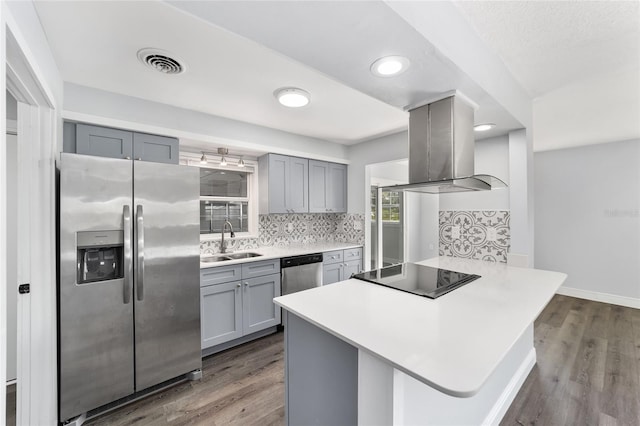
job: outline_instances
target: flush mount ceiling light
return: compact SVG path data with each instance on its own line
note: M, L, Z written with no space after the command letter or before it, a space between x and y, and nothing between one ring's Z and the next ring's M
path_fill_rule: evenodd
M410 66L410 61L406 57L398 56L388 56L380 58L373 62L370 68L371 72L376 76L381 77L390 77L398 75L405 71Z
M493 123L483 123L485 124L481 124L474 126L474 131L478 132L482 132L490 130L497 126Z
M292 108L296 108L305 106L310 103L310 94L302 89L291 87L277 89L274 93L274 95L281 105Z
M137 57L142 63L150 68L155 70L164 74L180 74L186 70L184 63L169 52L160 49L150 48L145 48L137 51Z

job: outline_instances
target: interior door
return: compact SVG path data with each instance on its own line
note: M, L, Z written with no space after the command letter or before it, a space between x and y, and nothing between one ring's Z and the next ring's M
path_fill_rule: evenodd
M136 390L141 390L175 377L201 368L200 297L199 276L199 168L139 161L134 161L134 201L136 250L134 256L134 268L136 367Z
M60 327L59 332L60 394L60 420L63 421L128 395L134 391L133 306L131 284L124 277L82 283L82 278L78 250L83 235L97 237L108 232L120 232L126 245L127 227L131 222L125 219L125 207L130 207L132 196L131 161L64 153L61 156L60 166L59 309Z

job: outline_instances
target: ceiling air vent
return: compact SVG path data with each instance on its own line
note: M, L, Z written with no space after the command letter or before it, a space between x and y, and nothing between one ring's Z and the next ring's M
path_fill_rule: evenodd
M159 49L145 48L138 51L137 55L140 61L150 68L165 74L178 74L185 71L185 67L181 61L172 57L170 53Z

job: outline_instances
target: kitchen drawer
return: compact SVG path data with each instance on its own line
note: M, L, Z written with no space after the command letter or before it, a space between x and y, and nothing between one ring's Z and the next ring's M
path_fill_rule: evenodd
M344 261L346 262L357 259L361 259L362 257L362 247L357 247L359 248L348 249L344 250Z
M325 252L323 255L323 264L327 265L328 264L341 263L343 260L343 250L335 250L337 251Z
M228 266L224 266L201 269L200 276L200 286L202 287L234 281L238 281L241 280L242 265L232 265Z
M270 260L260 261L242 264L242 279L248 279L261 276L272 274L278 274L280 271L280 259L274 259Z

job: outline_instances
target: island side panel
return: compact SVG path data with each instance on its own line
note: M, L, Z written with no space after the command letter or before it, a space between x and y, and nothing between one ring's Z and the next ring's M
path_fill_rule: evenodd
M356 425L358 421L358 350L354 347L289 312L285 311L285 356L286 416L288 425L316 425L320 426L331 425Z
M467 398L454 397L441 392L396 369L394 373L394 400L393 425L413 425L417 424L445 426L450 425L498 425L536 362L536 355L534 346L533 325L531 325L511 348L477 394Z

